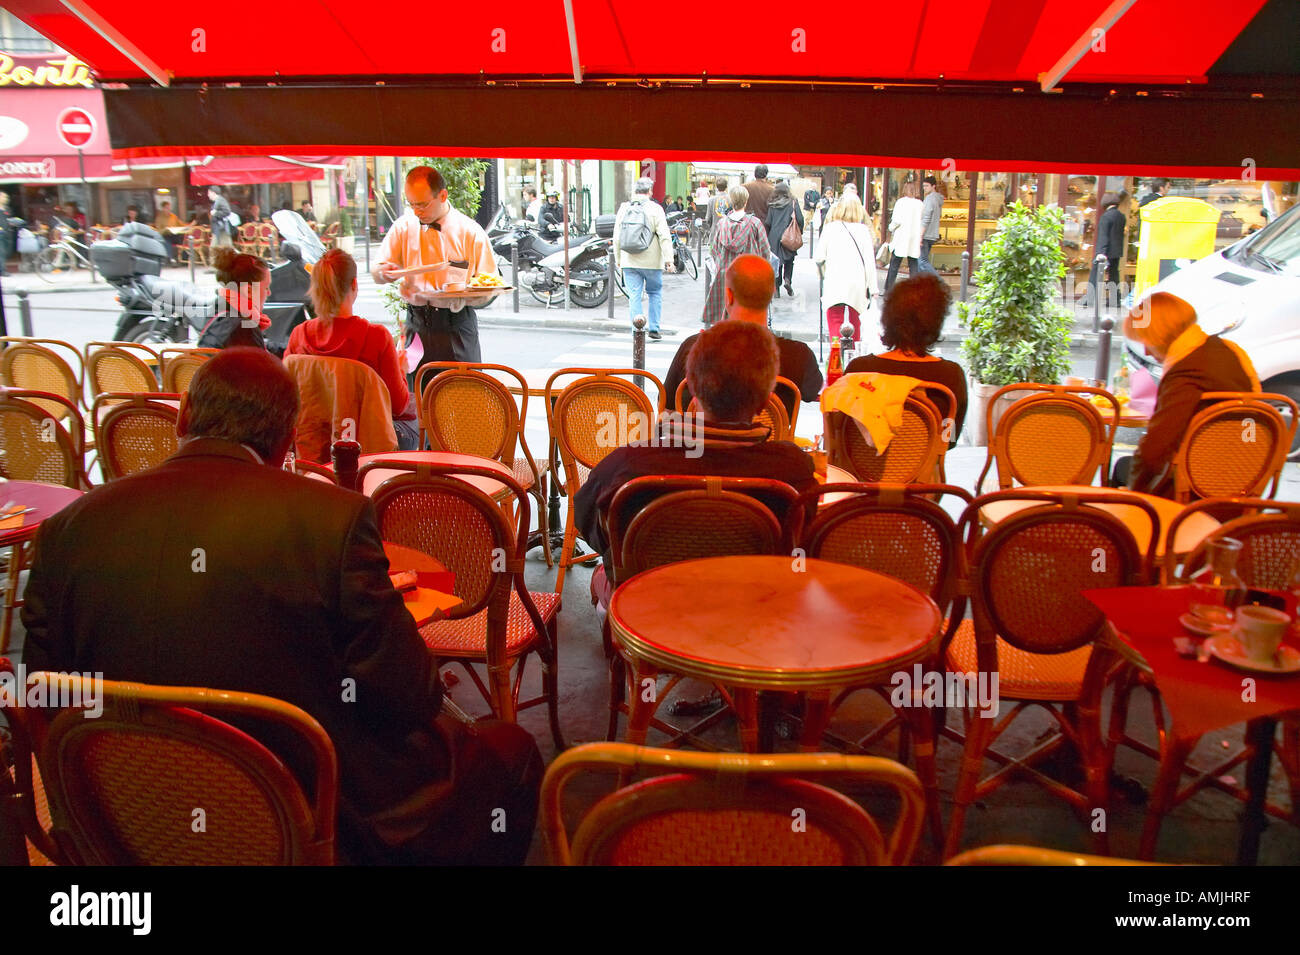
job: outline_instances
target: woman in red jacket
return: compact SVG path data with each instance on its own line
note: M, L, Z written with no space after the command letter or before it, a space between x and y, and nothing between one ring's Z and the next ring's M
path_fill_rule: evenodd
M357 360L375 370L388 389L400 450L415 450L418 442L418 427L415 401L407 386L405 370L405 353L397 351L391 333L383 326L354 315L352 309L358 293L356 262L352 256L339 249L331 249L312 268L310 294L317 318L306 321L292 332L285 355L309 355Z

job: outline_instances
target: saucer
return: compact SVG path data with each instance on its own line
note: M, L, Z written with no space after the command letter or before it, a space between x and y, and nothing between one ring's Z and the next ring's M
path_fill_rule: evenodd
M1239 640L1229 635L1217 635L1210 637L1205 641L1205 645L1210 654L1235 667L1255 672L1280 674L1300 672L1300 650L1285 644L1280 644L1276 657L1277 662L1260 663L1249 658Z
M1190 613L1185 613L1179 617L1179 622L1186 630L1195 635L1205 637L1220 633L1226 633L1232 629L1232 623L1228 622L1216 625L1208 623Z

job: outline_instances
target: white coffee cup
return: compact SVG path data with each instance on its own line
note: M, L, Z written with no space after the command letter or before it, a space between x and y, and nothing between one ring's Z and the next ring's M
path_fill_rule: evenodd
M1241 643L1249 659L1257 663L1269 663L1273 661L1277 650L1290 624L1290 617L1285 613L1268 607L1250 605L1237 608L1234 634Z

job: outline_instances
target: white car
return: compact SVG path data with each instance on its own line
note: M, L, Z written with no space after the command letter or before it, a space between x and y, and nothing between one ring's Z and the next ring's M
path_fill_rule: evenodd
M1222 334L1244 348L1257 370L1263 391L1283 394L1300 403L1300 206L1292 208L1259 231L1218 252L1190 264L1160 281L1151 291L1165 291L1184 299L1195 308L1201 328L1209 334ZM1141 347L1126 340L1125 347L1128 363L1144 367L1159 379L1160 364L1143 353ZM1300 458L1300 436L1293 445L1291 459Z

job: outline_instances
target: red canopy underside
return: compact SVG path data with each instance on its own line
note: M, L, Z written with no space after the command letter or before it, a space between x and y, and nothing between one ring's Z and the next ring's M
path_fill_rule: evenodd
M212 17L184 5L145 5L129 0L14 0L7 8L92 66L100 79L129 85L106 91L113 155L307 153L771 159L788 162L939 166L949 158L961 169L1067 171L1086 169L1231 177L1300 178L1296 84L1273 74L1295 72L1294 55L1258 68L1254 64L1292 21L1294 0L930 0L856 5L834 10L758 0L720 18L704 8L666 37L662 22L643 7L609 0L573 0L577 61L584 82L576 86L563 4L505 0L458 15L411 0L393 0L367 15L341 0L230 0ZM1062 93L1040 92L1040 78L1059 74ZM172 84L169 89L148 86L149 77ZM1120 19L1103 32L1108 9Z
M281 182L314 181L324 179L325 167L342 168L345 164L345 157L337 156L303 157L291 160L283 160L272 157L254 156L222 156L211 158L209 162L191 167L190 174L191 182L197 185L236 185Z

